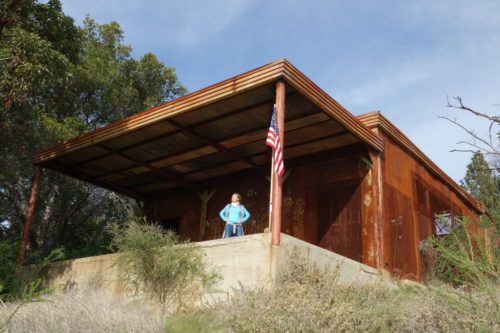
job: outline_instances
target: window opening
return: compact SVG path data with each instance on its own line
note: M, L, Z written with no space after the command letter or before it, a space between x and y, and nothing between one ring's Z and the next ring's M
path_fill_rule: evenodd
M451 233L453 226L453 220L451 214L448 212L442 212L444 213L439 213L434 215L435 225L435 231L438 236L451 234Z

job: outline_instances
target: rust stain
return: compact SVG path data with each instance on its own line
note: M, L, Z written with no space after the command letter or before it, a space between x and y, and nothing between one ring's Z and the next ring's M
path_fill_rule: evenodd
M368 253L368 260L373 261L373 260L375 256L375 248L374 250L373 246L370 246Z
M372 202L371 191L369 192L364 195L364 199L363 202L365 206L370 206L371 202Z

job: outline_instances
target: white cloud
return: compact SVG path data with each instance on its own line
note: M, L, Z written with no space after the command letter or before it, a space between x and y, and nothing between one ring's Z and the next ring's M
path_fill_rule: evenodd
M409 3L405 3L405 6L399 7L406 11L415 21L410 21L406 20L407 23L416 23L420 24L426 21L431 21L435 24L438 23L446 25L452 25L456 27L463 27L467 29L481 29L485 28L489 29L500 26L500 22L497 18L500 11L500 2L496 0L483 0L479 1L461 0L444 1L425 0Z
M413 59L404 62L399 66L392 68L388 68L387 73L382 76L375 79L371 78L365 83L359 87L355 87L349 90L339 91L335 91L334 95L340 100L351 106L363 106L373 104L381 104L387 98L396 95L402 89L429 78L432 74L432 64L422 59Z
M172 39L183 46L190 46L208 41L232 24L252 6L257 0L213 0L209 1L195 0L176 0L172 1L152 0L146 2L137 0L131 1L109 0L105 2L94 0L62 0L64 11L74 18L80 24L85 14L89 14L100 23L108 23L110 19L118 21L122 26L127 36L133 39L146 39L150 47L155 43L172 43Z
M179 15L178 20L179 26L174 29L177 30L176 38L179 42L185 45L191 45L205 41L225 29L230 25L248 9L256 1L252 0L213 0L211 1L183 1L181 6L177 5L176 11L175 15Z

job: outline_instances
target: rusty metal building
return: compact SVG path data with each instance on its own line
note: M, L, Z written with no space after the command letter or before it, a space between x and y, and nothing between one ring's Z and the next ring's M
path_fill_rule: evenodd
M419 242L436 233L435 214L444 214L452 220L455 215L467 215L475 219L484 212L484 207L461 188L416 147L401 131L378 111L355 117L286 60L281 59L274 62L43 150L34 155L35 179L29 209L33 210L36 199L37 180L43 168L51 169L139 200L148 218L176 231L183 237L197 241L221 238L224 225L217 214L229 202L231 193L239 192L252 216L245 226L245 234L262 233L269 225L271 151L265 142L273 105L277 103L282 119L282 135L286 174L272 181L280 188L280 196L274 202L280 213L273 218L273 232L283 232L376 268L386 269L399 276L411 276L419 280L426 270L418 248Z

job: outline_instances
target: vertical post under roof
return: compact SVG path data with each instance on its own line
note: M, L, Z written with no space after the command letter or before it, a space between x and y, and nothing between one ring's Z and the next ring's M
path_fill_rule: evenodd
M279 245L280 241L282 209L282 177L274 173L272 188L272 245ZM276 103L277 120L281 145L283 152L284 150L284 123L285 101L285 83L282 81L278 81L276 85ZM273 164L270 168L274 168Z
M23 233L20 245L20 250L16 262L17 267L21 266L25 258L26 250L29 240L31 226L38 196L41 179L43 173L43 169L40 165L36 165L35 167L30 196L24 222Z

